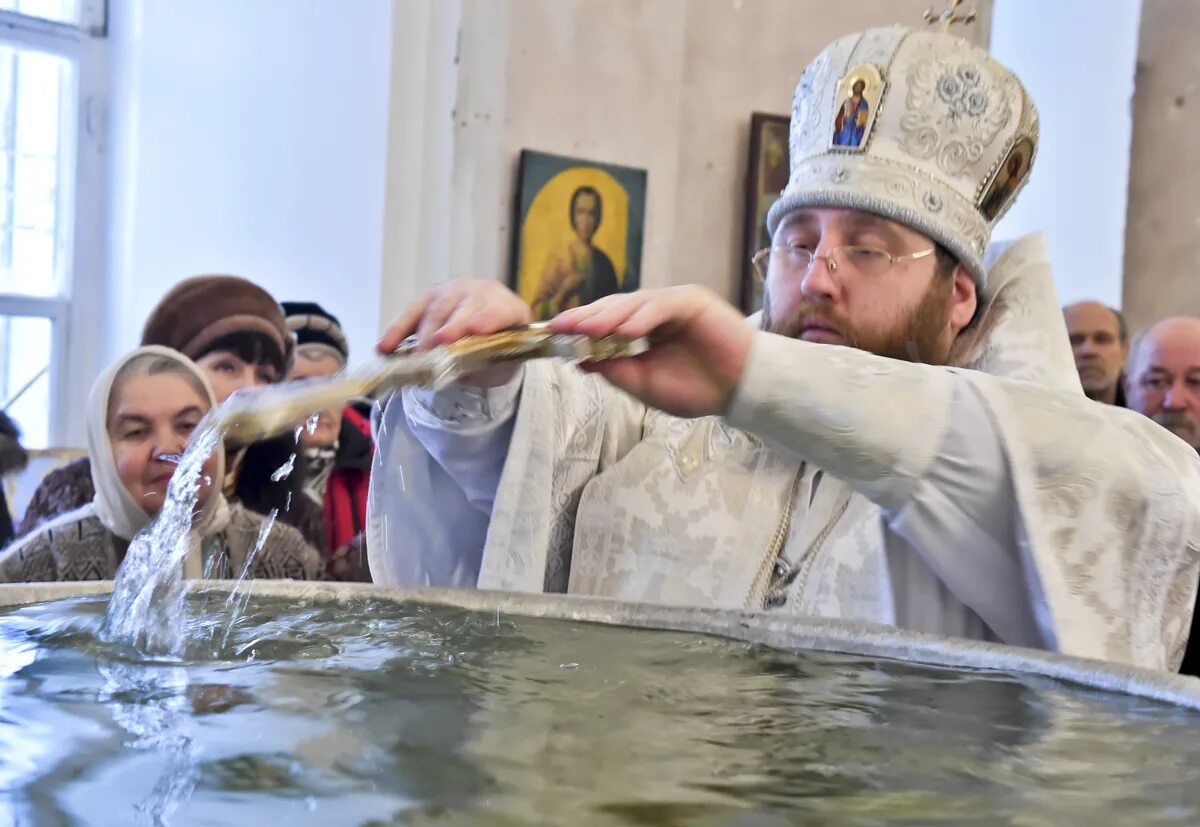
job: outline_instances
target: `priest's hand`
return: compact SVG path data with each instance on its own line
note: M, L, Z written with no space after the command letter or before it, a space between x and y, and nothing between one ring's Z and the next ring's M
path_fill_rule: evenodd
M594 338L615 335L631 338L649 337L652 348L641 356L586 365L584 369L604 376L609 382L651 406L677 416L694 417L726 413L749 357L754 333L742 314L714 293L700 286L684 286L608 296L586 306L566 311L550 322L556 332L582 334Z
M449 344L469 335L487 335L532 322L532 311L521 298L499 282L487 280L474 281L458 280L439 285L412 305L396 319L377 343L378 352L385 355L392 353L406 338L416 335L417 349L423 351L441 345ZM463 383L485 386L497 386L505 384L515 376L518 366L500 365L463 379Z

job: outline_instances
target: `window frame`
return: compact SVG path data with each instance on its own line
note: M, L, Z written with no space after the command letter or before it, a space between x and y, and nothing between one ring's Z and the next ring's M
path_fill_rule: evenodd
M107 0L79 0L79 22L64 23L0 9L0 44L32 49L66 57L74 61L77 96L72 150L74 154L73 187L65 232L70 240L68 265L57 295L42 297L0 292L0 315L48 318L52 326L49 399L48 450L82 442L86 431L86 413L81 405L65 405L70 388L86 387L97 371L101 329L97 311L103 307L103 286L106 275L105 201L107 190L106 148L108 91Z

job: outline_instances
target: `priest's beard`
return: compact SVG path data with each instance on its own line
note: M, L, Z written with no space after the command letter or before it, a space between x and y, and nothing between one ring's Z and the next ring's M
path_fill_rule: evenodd
M803 300L787 316L776 318L771 311L769 291L763 296L762 330L796 339L806 326L816 320L837 330L845 338L846 346L864 350L877 355L904 361L943 365L949 362L950 346L943 341L953 303L953 292L947 288L945 276L937 274L919 302L906 319L893 319L889 330L869 330L860 328L833 312L827 303Z

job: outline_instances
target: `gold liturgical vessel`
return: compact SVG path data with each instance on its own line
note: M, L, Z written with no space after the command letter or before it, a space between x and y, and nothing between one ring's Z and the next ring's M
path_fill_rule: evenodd
M649 347L645 339L631 340L613 337L594 340L582 335L553 333L544 322L489 335L473 336L423 352L415 351L415 339L406 340L392 355L380 357L359 368L332 377L292 382L235 393L209 415L209 423L243 444L297 430L315 413L341 407L350 399L377 396L408 385L439 390L464 377L500 363L546 358L558 358L579 363L630 357L644 353Z

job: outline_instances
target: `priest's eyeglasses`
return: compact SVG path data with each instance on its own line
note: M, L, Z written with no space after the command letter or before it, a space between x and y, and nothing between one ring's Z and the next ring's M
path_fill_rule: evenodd
M765 282L769 268L772 264L783 269L785 275L800 277L807 275L815 260L822 259L826 262L829 272L836 275L840 269L870 277L881 276L896 265L906 261L924 258L935 253L934 248L915 253L897 256L885 250L867 246L850 245L833 248L827 255L816 255L811 248L794 245L777 245L759 250L752 259L756 272L761 280Z

